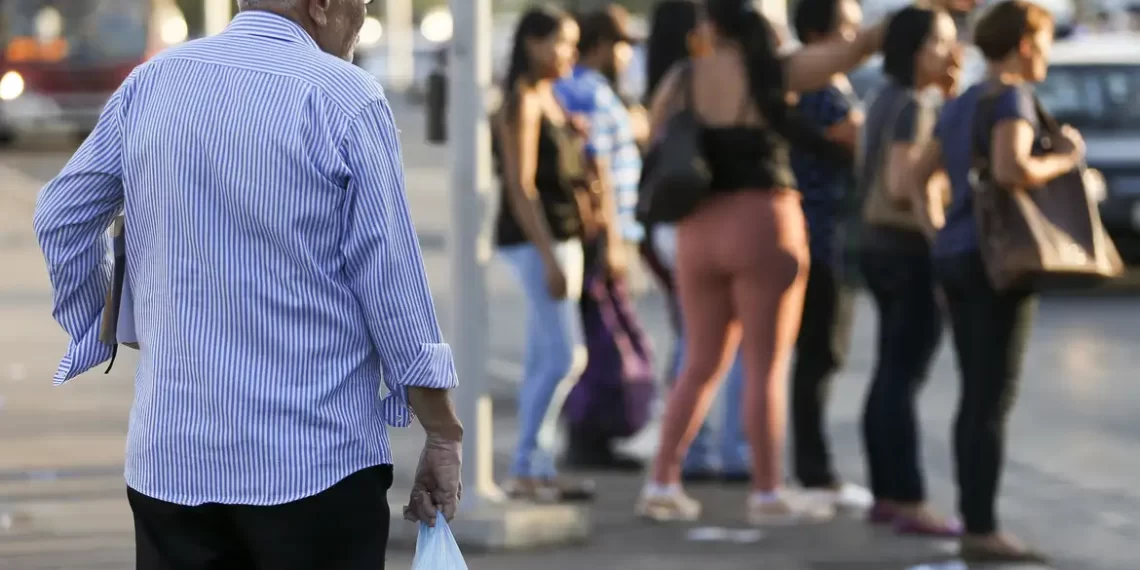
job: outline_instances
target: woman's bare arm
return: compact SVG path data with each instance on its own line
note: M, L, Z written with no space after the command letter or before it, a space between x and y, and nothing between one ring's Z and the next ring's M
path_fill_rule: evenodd
M1081 157L1080 152L1054 153L1041 156L1032 156L1032 148L1036 134L1030 122L1020 117L1001 121L994 127L991 151L991 166L994 179L998 184L1010 188L1030 188L1040 186L1078 167Z
M843 39L809 44L801 47L787 56L784 62L785 85L788 91L799 92L813 91L825 87L836 73L842 73L853 69L881 47L886 25L885 21L859 33L854 39L848 40Z
M540 102L536 94L524 93L519 95L518 106L512 118L509 110L504 110L498 122L501 137L506 185L506 203L528 241L537 247L546 265L557 263L554 253L553 240L535 184L542 113Z

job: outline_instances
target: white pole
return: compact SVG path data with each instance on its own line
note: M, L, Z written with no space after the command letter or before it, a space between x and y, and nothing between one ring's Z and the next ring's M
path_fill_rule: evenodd
M231 0L204 0L204 34L208 36L217 34L221 32L225 29L232 17L232 11Z
M465 430L463 477L464 485L463 508L473 510L502 500L502 493L493 480L492 410L486 375L489 331L486 274L491 255L490 237L485 222L492 185L490 133L485 98L491 85L491 0L450 0L454 27L448 66L448 129L451 148L451 231L448 238L452 320L449 333L460 381L456 396L456 406Z
M384 81L385 88L394 92L404 92L410 88L414 81L414 60L415 38L413 7L413 0L386 0L385 8L384 35L386 39L387 63L387 76Z

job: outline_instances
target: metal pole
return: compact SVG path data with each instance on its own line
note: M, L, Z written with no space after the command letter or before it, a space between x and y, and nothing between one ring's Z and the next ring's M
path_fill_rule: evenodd
M414 81L414 55L415 33L412 0L385 0L385 30L387 58L387 76L384 81L386 89L396 92L403 92L409 89Z
M204 0L203 5L204 11L203 30L205 36L213 35L221 32L225 29L232 17L232 9L231 0Z
M502 493L493 480L492 406L486 383L488 323L488 307L486 274L491 255L490 236L485 223L492 183L490 133L485 97L491 85L491 0L450 0L454 26L449 58L448 127L451 146L451 230L448 240L452 321L449 333L460 381L456 396L456 406L466 434L463 462L464 496L462 502L463 508L473 510L502 500Z

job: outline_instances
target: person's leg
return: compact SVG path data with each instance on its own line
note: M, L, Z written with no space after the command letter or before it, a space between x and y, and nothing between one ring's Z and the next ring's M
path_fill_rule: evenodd
M891 488L888 456L892 451L885 447L883 436L883 393L886 382L884 378L890 367L886 361L890 356L890 316L897 311L892 310L895 298L888 273L891 268L879 252L863 251L860 256L859 268L865 284L873 299L877 317L877 339L874 363L866 397L861 423L868 479L875 504L868 516L872 522L892 522L895 515Z
M996 505L1005 455L1005 431L1015 400L1036 306L1033 296L1023 293L995 292L988 281L980 256L962 261L962 277L967 283L968 299L959 300L969 338L962 341L969 343L968 355L972 358L971 374L962 377L962 391L958 417L954 426L954 448L960 465L959 504L968 537L962 547L971 546L969 554L983 560L999 559L1038 560L1040 555L1027 551L1013 540L1000 534Z
M718 467L715 460L714 445L714 438L715 434L710 421L707 417L701 424L696 435L690 444L683 460L682 477L685 482L706 482L716 480L718 476ZM679 333L677 338L678 346L674 363L673 379L679 378L683 367L685 335L683 328Z
M1040 561L1043 557L1000 532L996 512L996 502L1005 455L1006 426L1016 398L1016 393L1036 306L1034 297L1024 292L996 292L989 284L979 255L957 258L956 276L960 282L960 295L951 298L952 310L956 313L955 326L961 324L963 334L954 336L969 363L963 370L962 387L959 410L955 425L955 448L959 477L959 508L964 520L966 535L963 539L963 557L979 561Z
M716 394L716 382L728 367L731 353L737 349L740 328L732 326L733 313L727 276L720 271L715 257L706 253L717 244L716 232L711 230L719 216L714 212L707 211L684 223L679 234L676 276L680 303L686 334L686 353L682 371L668 396L659 443L649 482L638 503L637 514L657 520L693 519L699 516L700 504L685 496L680 487L681 460L706 416Z
M567 299L552 299L547 290L543 262L537 248L528 244L502 248L501 252L516 273L527 303L527 341L525 371L519 394L519 439L510 471L513 480L507 491L521 497L533 495L537 481L553 476L553 435L542 431L549 426L548 417L555 404L559 406L554 413L555 420L572 382L585 366L585 349L582 345L580 323L577 304L580 295L583 266L583 252L577 240L555 245L555 252L567 278Z
M127 495L134 519L137 570L245 570L254 567L238 536L227 520L220 505L182 506L148 497L128 487Z
M879 374L876 379L877 418L873 420L878 428L871 435L879 449L881 468L886 470L887 491L880 498L889 501L896 514L896 531L908 534L958 536L961 527L933 512L927 505L922 469L916 398L930 371L942 334L941 312L935 296L935 285L929 258L925 253L909 254L880 252L878 256L882 265L874 275L872 271L864 271L868 284L880 278L891 285L880 293L888 300L881 314L882 344L880 356Z
M328 489L310 497L282 505L268 506L225 506L234 527L239 530L254 560L247 568L282 570L372 570L384 568L389 533L390 511L387 495L392 483L393 475L392 465L379 465L353 473Z
M744 396L744 367L742 354L739 349L727 374L721 396L724 403L722 423L720 434L720 473L722 481L733 483L748 483L751 479L751 455L742 415L742 408L739 404Z
M535 472L561 500L580 500L593 498L593 488L591 483L580 485L556 481L557 473L555 461L557 430L565 402L588 362L582 327L579 304L584 278L584 251L579 241L573 240L558 244L555 249L555 255L567 279L567 298L554 302L540 319L547 324L543 329L546 341L542 343L545 367L538 376L543 379L539 384L540 390L535 402L543 411L538 433Z
M797 195L781 192L756 195L756 210L745 212L748 225L734 229L744 234L757 249L749 251L740 246L732 276L732 298L743 329L741 345L745 374L744 396L738 404L742 406L752 453L753 491L748 507L749 520L755 524L778 523L805 517L815 518L832 514L834 508L800 503L779 492L783 478L783 456L786 432L788 366L799 330L810 260L804 219Z
M833 469L825 433L824 409L830 392L834 373L838 370L840 356L833 345L833 324L839 310L834 279L828 266L815 260L808 278L801 326L797 339L791 384L792 431L794 474L804 488L827 488L837 485L839 480Z
M680 314L679 299L677 295L675 270L677 254L677 226L670 224L658 224L651 229L651 239L654 249L653 258L659 270L669 274L669 300L672 322L677 336L669 378L665 385L672 386L680 376L684 360L685 346L685 337L683 320ZM701 425L685 456L682 469L683 479L687 482L701 482L714 480L717 475L713 452L713 431L707 418Z

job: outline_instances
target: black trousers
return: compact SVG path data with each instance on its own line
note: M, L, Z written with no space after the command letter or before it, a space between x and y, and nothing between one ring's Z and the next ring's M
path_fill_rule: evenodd
M792 423L794 450L794 471L801 485L808 488L829 487L839 482L833 467L827 439L824 412L828 402L834 377L845 359L849 348L854 304L854 293L838 276L834 269L825 262L813 260L805 295L805 302L800 331L797 339L795 360L792 377Z
M961 394L954 430L954 444L959 495L959 508L967 533L988 534L997 531L996 499L1005 456L1006 428L1015 400L1023 362L1036 309L1036 297L1029 291L995 291L988 280L980 254L975 253L935 260L936 271L947 297L961 382Z
M390 520L387 492L393 481L392 465L382 465L356 472L321 493L287 504L272 506L250 506L211 504L189 507L156 500L128 488L127 494L134 516L136 543L136 569L141 570L375 570L384 568Z
M917 395L930 373L932 362L942 336L942 315L936 299L933 267L928 251L908 252L865 250L861 257L861 270L866 284L874 299L878 315L877 358L863 413L862 428L871 490L876 499L918 504L926 499L924 479L921 467L920 432L916 406Z

